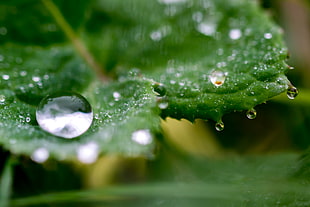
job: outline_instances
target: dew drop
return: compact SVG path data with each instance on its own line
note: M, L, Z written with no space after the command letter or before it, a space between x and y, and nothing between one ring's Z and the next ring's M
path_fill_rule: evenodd
M209 78L213 85L215 85L217 87L222 86L225 81L227 75L228 74L221 71L213 71L209 77Z
M118 92L113 92L113 97L115 101L119 101L121 97L121 94Z
M36 76L33 76L32 79L34 82L38 82L41 81L41 78Z
M86 164L90 164L94 162L98 159L99 151L99 147L97 143L93 142L89 142L89 143L82 145L77 149L77 156L79 161Z
M159 83L155 83L152 85L153 89L153 93L154 92L156 96L162 97L165 96L167 91L166 92L166 88L163 84Z
M264 36L265 39L271 39L272 38L272 34L270 33L265 33Z
M215 34L217 25L215 23L211 22L203 22L199 24L198 24L197 28L198 32L199 32L207 36L211 36Z
M38 163L42 163L46 161L49 157L49 151L45 148L42 147L37 149L32 153L31 158L32 160Z
M295 98L298 94L298 89L292 85L291 84L288 86L287 93L287 97L290 99L295 99Z
M157 98L157 106L161 109L163 110L164 109L168 108L169 104L167 97L159 97L161 98Z
M241 38L242 34L241 30L239 29L231 29L229 32L229 36L232 40L236 40Z
M27 75L27 72L25 71L21 71L20 74L22 77L23 77Z
M145 129L140 129L142 130L138 130L132 133L132 137L131 137L133 141L137 142L139 144L143 145L147 145L151 143L153 139L151 134L150 131L151 130Z
M36 118L38 123L42 129L56 136L70 139L79 136L88 130L91 124L93 119L93 115L91 107L87 100L82 96L76 93L72 92L59 92L54 94L46 96L40 103L37 108L36 114Z
M249 110L246 112L246 115L249 120L250 119L255 119L257 114L256 110L254 108Z
M218 131L223 131L224 129L224 123L222 121L218 121L215 125L215 129Z
M2 79L5 80L9 80L10 78L10 76L8 75L2 75Z
M28 123L32 120L31 119L30 117L26 117L25 121Z
M0 95L0 104L4 104L6 100L6 97L4 95Z

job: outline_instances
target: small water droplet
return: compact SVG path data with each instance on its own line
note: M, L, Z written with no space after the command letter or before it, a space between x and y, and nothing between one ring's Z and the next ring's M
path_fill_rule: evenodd
M213 71L209 77L209 78L213 85L215 85L217 87L222 86L225 81L226 77L228 74L229 73L225 73L221 71Z
M94 162L98 159L99 151L99 147L97 143L93 142L89 142L89 143L79 146L79 148L77 150L77 156L79 161L86 164L90 164Z
M90 105L86 99L82 96L76 93L72 92L60 92L50 95L46 96L40 103L37 109L36 114L36 118L41 128L46 131L56 136L67 138L73 138L79 136L88 130L92 122L93 118L93 113Z
M203 19L203 13L198 11L198 12L193 13L192 18L195 22L201 22Z
M199 32L207 36L211 36L215 34L217 25L215 23L211 22L203 22L199 24L198 24L197 28L198 32Z
M256 110L254 108L249 110L246 112L246 115L249 120L250 119L255 119L257 114Z
M32 120L31 119L30 117L26 117L25 121L28 123Z
M229 32L229 36L232 40L236 40L241 38L242 34L241 30L239 29L231 29Z
M45 148L42 147L37 149L32 153L31 158L32 160L38 163L42 163L46 161L49 157L49 151Z
M2 75L2 79L5 80L9 80L10 78L10 76L8 75Z
M119 101L121 97L121 94L118 92L113 92L113 97L115 101Z
M41 78L36 76L33 76L32 79L34 82L38 82L41 81Z
M161 31L153 31L152 33L151 31L150 38L154 41L160 41L163 37L163 33L162 35Z
M156 96L162 97L165 96L167 91L166 90L166 86L165 88L164 84L159 83L155 83L151 86L153 87L153 92L154 92Z
M0 95L0 104L4 104L6 100L6 97L4 95Z
M298 94L298 89L292 85L291 84L288 86L287 93L287 97L290 99L295 99L295 98Z
M224 123L222 121L218 121L215 125L215 129L218 131L223 131L224 129Z
M265 33L264 36L265 39L271 39L272 38L272 34L270 33Z
M151 143L153 139L151 134L150 131L151 130L145 129L140 129L142 130L138 130L132 133L132 137L131 137L133 141L137 142L139 144L143 145L147 145Z
M27 75L27 72L25 71L21 71L20 74L22 77L23 77Z
M164 109L168 108L169 104L168 99L167 97L161 97L157 98L157 106L161 109L163 110Z

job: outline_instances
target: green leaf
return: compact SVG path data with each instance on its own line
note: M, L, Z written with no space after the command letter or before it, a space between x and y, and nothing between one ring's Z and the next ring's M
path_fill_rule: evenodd
M98 1L94 8L93 15L88 24L86 37L93 52L104 65L108 69L128 70L134 68L140 69L144 75L166 86L170 106L161 113L163 117L185 118L192 121L197 118L208 119L219 121L224 114L235 111L247 110L287 90L289 82L284 74L289 69L285 62L287 55L287 50L282 40L282 30L274 25L270 20L259 8L255 1L244 1L240 0L228 1L154 1L132 0L124 2L120 0L112 1ZM222 74L224 79L213 85L211 77L215 74ZM98 28L103 28L98 35ZM96 30L89 34L95 27Z
M82 1L59 1L44 0L40 1L17 1L1 4L0 39L0 99L0 143L13 153L31 155L38 149L57 159L75 159L81 147L95 146L95 153L116 153L130 156L151 155L155 145L155 135L159 133L160 115L193 120L197 118L220 120L223 115L232 111L249 109L286 90L289 82L284 74L287 70L285 62L287 52L282 40L281 32L253 2L240 0L228 1L166 1L122 0L92 1L88 4ZM40 100L47 95L62 90L80 92L92 103L95 119L89 131L78 138L71 140L64 140L47 133L40 128L35 119L35 110ZM95 61L96 57L111 77L117 77L118 81L103 84L99 82L100 69ZM151 138L148 145L133 139L133 135L137 131ZM85 47L76 31L82 31L80 35L90 48L91 54ZM223 79L213 81L211 75L221 74ZM72 42L66 42L65 36ZM112 95L117 93L118 99Z
M135 131L140 130L145 133L154 134L158 132L159 121L158 110L156 106L156 98L151 86L153 82L146 80L125 80L121 82L104 85L94 81L90 84L94 76L88 66L67 46L50 47L46 49L38 47L23 47L16 45L7 45L0 49L2 56L1 66L2 66L0 87L1 95L0 115L1 119L0 128L0 141L2 145L14 153L32 155L38 149L46 149L51 156L60 159L74 159L78 154L78 150L90 143L95 143L99 148L98 153L117 153L129 156L151 155L155 144L155 140L150 140L151 144L144 145L132 139L132 135ZM35 114L36 107L42 98L51 93L62 90L82 92L92 104L95 119L90 130L82 136L73 140L63 140L45 132L37 125ZM114 99L113 93L118 93L118 100Z

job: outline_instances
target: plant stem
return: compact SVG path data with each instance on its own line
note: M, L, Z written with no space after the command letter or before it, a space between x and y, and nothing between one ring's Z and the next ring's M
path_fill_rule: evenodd
M10 196L11 196L13 173L14 161L9 157L6 162L4 168L3 172L1 176L0 183L0 206L3 207L8 207L9 205Z
M106 82L111 79L102 71L104 71L101 67L95 60L91 53L90 53L86 47L76 34L72 28L65 19L58 8L53 2L52 0L42 0L42 2L47 9L51 14L59 26L64 32L68 39L71 41L75 48L81 56L89 65L94 71L99 78L104 82Z

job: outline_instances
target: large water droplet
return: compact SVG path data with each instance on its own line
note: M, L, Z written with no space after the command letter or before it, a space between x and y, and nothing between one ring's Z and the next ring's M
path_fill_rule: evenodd
M155 83L151 86L153 86L153 91L157 96L161 97L165 96L167 91L166 92L166 88L163 84L159 83Z
M73 138L79 136L88 130L91 124L93 119L93 115L91 107L87 100L82 96L76 93L70 92L61 92L46 96L43 100L42 100L37 108L36 116L37 121L42 129L56 136L67 138Z
M224 123L222 121L218 121L215 125L215 129L218 131L223 131L224 129Z
M218 87L222 85L223 85L223 84L225 81L227 75L228 74L221 71L213 71L209 77L210 81L216 86Z
M143 145L147 145L151 143L153 139L151 134L150 131L151 130L145 129L141 129L143 130L138 130L134 132L133 131L132 137L131 137L133 141L137 142L139 144Z
M246 112L246 115L249 120L250 119L255 119L257 114L256 110L254 108L249 110Z
M45 148L42 147L37 149L32 153L31 158L32 160L38 163L42 163L46 161L49 157L49 151Z
M287 97L290 99L295 99L295 98L298 94L298 89L292 85L291 84L288 86L287 93Z

